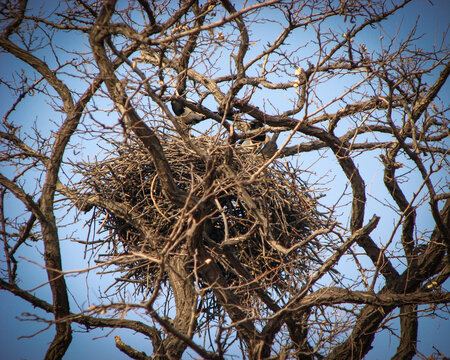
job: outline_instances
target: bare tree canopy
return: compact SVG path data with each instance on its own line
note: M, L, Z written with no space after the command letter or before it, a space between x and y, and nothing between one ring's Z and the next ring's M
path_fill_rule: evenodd
M80 331L129 329L114 336L116 350L134 359L362 359L371 352L377 333L387 332L394 342L391 359L431 358L444 355L441 348L424 355L420 350L422 317L444 322L448 315L450 260L448 165L449 48L444 31L436 32L433 43L424 41L419 21L396 28L401 14L421 1L353 0L263 1L196 0L174 1L70 0L52 3L21 0L5 0L0 3L1 92L2 96L0 199L1 234L3 243L0 288L37 309L35 314L24 314L22 320L34 320L55 331L50 344L44 344L45 359L62 359ZM136 346L128 341L137 332L144 341ZM74 285L81 278L84 291Z

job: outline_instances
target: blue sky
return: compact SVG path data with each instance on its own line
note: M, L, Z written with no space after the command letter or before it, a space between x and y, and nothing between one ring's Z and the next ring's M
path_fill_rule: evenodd
M0 359L42 359L53 336L53 329L39 332L46 327L44 323L18 320L26 313L33 313L48 318L44 312L33 308L23 301L2 290L0 294L0 305L3 310L0 314ZM432 4L425 0L417 0L400 11L394 21L383 22L381 31L361 35L358 41L367 44L369 49L377 50L381 41L385 41L398 30L407 33L417 20L418 33L424 33L420 41L425 48L442 40L442 34L449 26L450 2L445 0L435 0ZM126 343L150 354L152 349L148 340L127 330L95 330L86 334L83 328L73 324L75 332L72 343L64 359L97 358L128 359L128 357L118 351L114 345L114 335L119 334ZM16 124L22 126L24 131L28 131L35 121L37 129L44 136L53 129L52 121L61 122L61 116L50 110L42 96L37 95L27 99L14 115ZM93 304L100 304L103 300L98 296L111 280L111 276L106 275L99 277L94 274L82 274L77 276L68 276L67 281L72 292L71 306L73 311L80 307L84 309ZM358 163L361 171L365 176L368 192L368 212L365 219L369 219L374 214L385 214L391 210L381 205L383 197L387 197L382 180L382 165L377 158L361 157ZM422 318L419 327L420 350L429 356L433 346L450 356L450 344L447 339L450 332L450 322L446 319ZM38 254L42 253L41 244L32 243L29 248L25 248L20 252L21 259L25 259L20 272L21 286L26 289L33 289L41 284L46 271L35 262L42 263ZM86 260L80 246L65 239L62 243L64 269L69 270L81 269L86 266ZM397 343L395 338L385 332L376 336L374 348L367 356L368 360L384 359L395 351ZM316 153L307 153L291 159L302 167L316 174L324 175L323 163L316 163ZM2 53L0 57L0 75L11 77L11 69L19 69L21 65L13 58ZM88 235L87 228L80 228L80 223L74 227L68 224L60 230L60 238L69 238L74 234L81 239L86 239ZM336 180L332 184L332 189L326 191L325 201L331 204L345 191L346 182ZM78 138L84 148L79 152L73 152L70 156L75 159L91 157L100 151L88 141ZM396 216L393 212L392 217L382 217L382 222L373 234L374 240L383 240L386 229L391 228ZM273 37L279 29L276 25L269 26L260 25L253 36L266 40ZM0 97L7 100L0 107L4 110L12 101L10 94L4 87L0 87ZM51 297L47 286L35 288L34 293L49 301ZM419 221L425 226L432 219L426 209L421 212ZM333 176L333 171L339 171L333 157L329 154L330 180ZM19 212L24 211L14 199L8 198L8 206ZM413 192L420 185L421 179L412 177L409 191ZM70 35L65 34L64 42L71 41L71 45L78 44L79 38L69 39ZM450 97L449 86L447 83L443 93L447 103ZM102 120L113 125L116 121L115 116L106 117ZM341 271L351 271L344 260L340 264ZM280 108L291 105L280 97L279 104ZM84 79L72 79L71 83L74 87ZM333 92L341 89L333 88L330 83L330 94L322 94L331 97ZM80 49L88 50L86 41L78 45ZM1 173L11 174L14 169L1 169ZM38 334L30 338L17 339L20 336L29 336L38 332ZM52 54L45 54L46 60L52 62ZM345 24L334 24L345 32ZM223 66L227 70L228 61Z

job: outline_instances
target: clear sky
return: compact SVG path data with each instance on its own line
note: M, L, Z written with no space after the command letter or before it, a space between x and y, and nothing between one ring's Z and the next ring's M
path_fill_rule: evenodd
M20 320L25 312L48 318L47 314L30 306L22 300L2 290L0 294L0 360L13 359L42 359L54 333L53 329L42 331L46 325L40 322ZM418 33L424 33L421 41L424 48L442 39L442 34L449 27L450 0L435 0L431 2L424 0L417 0L397 14L394 22L382 23L383 30L379 35L387 37L398 29L408 31L417 19ZM90 359L95 358L130 359L114 347L114 335L119 334L128 345L135 345L138 350L151 354L150 342L141 336L126 330L95 330L88 333L81 327L74 324L73 341L64 359ZM72 292L71 305L73 310L101 302L98 296L99 289L110 283L111 277L107 275L100 277L93 275L84 274L76 276L68 276L67 281ZM433 351L432 345L450 357L450 343L448 339L450 332L450 323L448 319L421 318L419 328L420 350L428 355ZM43 97L37 95L26 100L26 105L18 109L14 117L17 123L28 129L37 120L37 127L43 135L52 130L51 121L59 122L59 115L50 111ZM387 197L382 180L382 166L373 159L360 159L359 166L363 173L371 174L371 181L367 183L369 207L376 214L387 210L379 205L380 194ZM36 262L42 263L35 251L41 244L31 244L31 246L20 253L21 259L26 259L20 272L21 286L26 289L31 289L40 284L45 276L45 271ZM365 358L369 360L385 359L395 352L397 340L386 332L377 335L373 350ZM65 240L62 244L64 267L67 271L86 267L86 260L79 246ZM10 56L0 53L0 75L10 77L12 69L20 69L20 64ZM88 238L87 228L80 228L79 224L75 227L68 225L60 229L60 237L70 237L74 231L79 239ZM304 155L300 160L294 157L292 161L299 162L312 171L321 171L314 167L314 153ZM0 96L2 100L0 104L2 111L11 105L12 99L8 90L0 85ZM345 183L336 183L325 199L331 203L342 193ZM261 25L255 35L265 40L277 33L269 26ZM86 158L95 154L99 151L89 145L79 153L73 153L73 157ZM375 32L365 38L368 47L378 48L380 36L374 37ZM46 299L51 299L48 287L44 286L32 291ZM74 38L70 45L88 51L87 41L81 42L79 38ZM383 228L392 224L381 224L374 234L374 238L383 238ZM430 220L430 214L423 212L419 220L425 223ZM17 211L23 211L14 199L9 199L9 206L17 207ZM449 84L446 84L443 94L450 98ZM13 169L1 169L1 173L10 174ZM340 267L346 271L346 264L341 262ZM45 54L49 62L52 58L51 54ZM373 213L367 213L366 219L370 218ZM82 80L72 80L74 85ZM330 161L330 169L336 166ZM35 336L19 339L19 336ZM77 299L82 299L82 303L76 303Z

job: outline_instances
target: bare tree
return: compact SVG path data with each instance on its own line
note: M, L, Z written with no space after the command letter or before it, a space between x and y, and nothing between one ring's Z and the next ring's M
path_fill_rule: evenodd
M410 359L417 353L419 317L445 313L450 296L442 286L449 276L449 201L446 181L448 132L448 102L442 94L450 69L445 37L425 48L416 26L396 34L381 31L410 1L273 1L233 4L229 1L118 1L69 0L54 7L20 0L1 2L1 56L11 64L0 81L11 97L2 106L1 224L4 254L0 287L50 314L56 332L45 358L61 359L71 343L74 323L93 328L127 328L149 337L154 353L147 354L115 338L117 348L133 359L173 359L189 352L206 359L223 359L239 353L245 358L360 359L370 352L377 332L387 330L399 339L394 359ZM115 276L99 303L76 310L69 299L68 275L101 271ZM50 302L21 287L22 250L33 243L48 275L39 283L52 289ZM79 271L65 268L60 241L68 235L94 263ZM89 237L64 233L68 222L76 229L88 223ZM126 316L132 310L142 315L142 322ZM383 184L376 182L375 168L383 172ZM366 184L381 191L377 197ZM33 98L42 105L30 108ZM23 116L34 117L34 126Z

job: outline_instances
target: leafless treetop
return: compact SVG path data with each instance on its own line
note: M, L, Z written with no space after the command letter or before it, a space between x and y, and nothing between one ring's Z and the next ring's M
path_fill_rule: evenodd
M1 90L5 95L0 132L2 171L0 175L2 239L4 244L1 287L54 316L47 322L57 330L45 358L62 358L70 344L75 323L91 328L127 328L150 338L152 355L131 347L116 336L116 346L133 359L177 359L187 352L209 359L229 358L238 353L250 359L270 358L325 359L362 358L371 350L376 332L387 328L399 339L394 359L410 359L419 352L417 346L419 317L443 313L450 297L442 285L449 277L449 200L445 176L448 169L448 99L449 51L445 35L437 34L435 44L424 43L419 22L393 31L396 19L414 1L280 1L233 3L229 1L68 1L50 5L20 0L0 4L0 47L9 71L2 70ZM113 275L113 281L102 287L102 300L84 308L81 294L69 301L70 285L66 275L99 271ZM32 244L47 276L38 281L51 289L52 299L38 296L21 285L22 250ZM74 272L65 267L61 248L69 245L96 264ZM60 244L70 221L72 244ZM143 316L141 321L130 319L127 315L131 310ZM91 229L86 239L79 234L84 223Z

